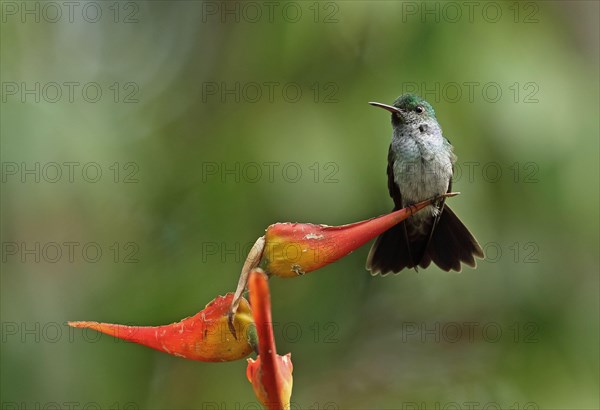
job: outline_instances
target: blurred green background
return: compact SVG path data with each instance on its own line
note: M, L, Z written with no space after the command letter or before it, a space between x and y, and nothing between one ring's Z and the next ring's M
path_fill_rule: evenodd
M386 161L391 132L388 114L367 105L368 101L392 102L401 92L413 90L430 100L459 160L454 190L463 192L450 203L486 249L489 258L459 274L432 269L372 278L364 268L368 245L322 270L294 280L270 280L279 353L292 352L294 368L293 408L355 409L597 409L599 405L599 209L599 2L510 2L436 3L382 1L233 3L189 1L107 2L1 2L1 153L2 165L1 382L2 408L68 408L70 402L82 408L257 409L243 361L218 364L187 361L135 345L65 327L67 319L154 325L170 323L197 312L215 296L234 290L246 250L270 223L288 221L343 224L386 213L393 205L386 188Z

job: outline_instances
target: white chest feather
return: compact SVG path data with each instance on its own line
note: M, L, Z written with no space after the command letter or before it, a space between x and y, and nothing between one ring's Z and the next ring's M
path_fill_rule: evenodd
M415 137L408 135L396 135L392 142L392 146L395 156L393 167L395 181L399 187L404 205L415 203L447 192L452 175L452 167L455 157L452 151L452 146L440 135L431 135L421 134Z

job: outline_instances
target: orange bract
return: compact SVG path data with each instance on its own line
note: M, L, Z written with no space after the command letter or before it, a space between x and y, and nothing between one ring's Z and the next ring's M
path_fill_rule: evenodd
M283 277L295 277L318 269L347 255L364 244L432 203L434 199L430 199L419 203L410 207L404 208L382 216L351 224L339 226L332 226L303 223L277 223L269 226L266 230L263 257L265 270L268 274Z
M228 325L228 313L233 297L233 293L229 293L225 296L219 296L212 301L201 311L195 315L169 325L151 327L147 326L130 326L93 322L69 322L70 326L80 328L90 328L121 339L134 342L173 355L188 359L210 362L231 361L241 359L249 355L253 349L248 340L249 333L254 326L248 301L242 298L239 308L234 318L234 324L238 338L237 340L231 332Z
M290 353L284 356L277 355L272 325L270 295L266 276L261 269L255 269L250 274L248 283L253 314L256 325L256 329L258 336L258 346L259 354L256 360L248 359L247 376L252 385L256 396L268 409L274 410L289 409L291 397L293 381L292 375L293 367Z

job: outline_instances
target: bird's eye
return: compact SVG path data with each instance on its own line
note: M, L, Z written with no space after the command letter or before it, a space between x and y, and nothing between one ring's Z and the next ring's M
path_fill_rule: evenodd
M416 106L415 111L420 114L421 113L423 113L424 109L423 107L419 105L420 106Z

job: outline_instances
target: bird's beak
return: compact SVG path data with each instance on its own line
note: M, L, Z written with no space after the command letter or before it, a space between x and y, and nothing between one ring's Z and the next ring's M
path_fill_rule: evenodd
M402 111L398 108L393 106L377 102L369 102L369 104L374 106L377 107L382 108L392 113L396 113L397 114L402 115Z

